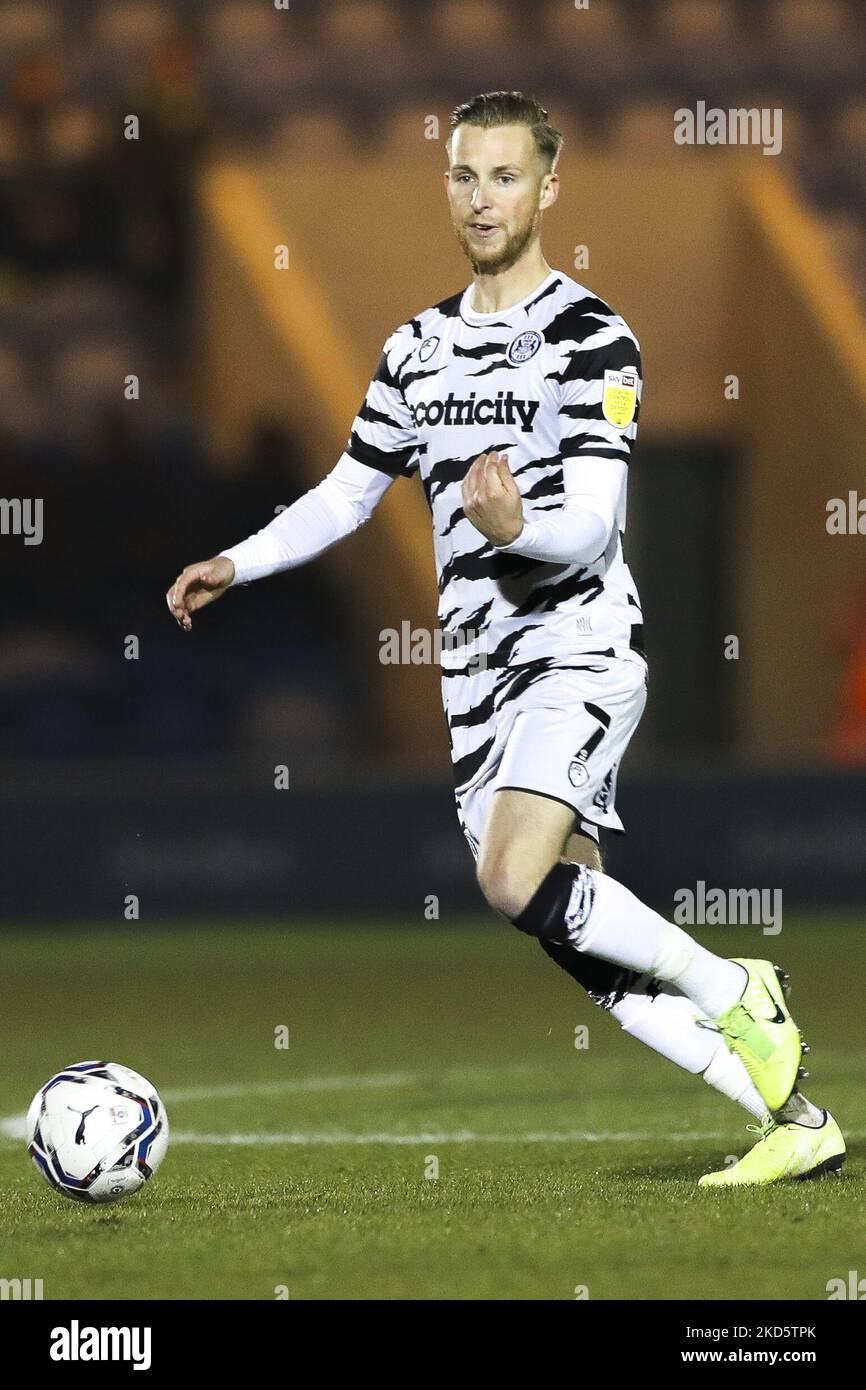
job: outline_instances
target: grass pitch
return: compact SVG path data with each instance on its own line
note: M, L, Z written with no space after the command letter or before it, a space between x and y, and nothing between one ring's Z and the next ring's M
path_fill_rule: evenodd
M4 1065L0 1088L0 1277L43 1278L45 1299L273 1299L284 1289L291 1299L572 1299L584 1288L590 1299L827 1299L826 1281L863 1270L866 1114L861 988L866 975L866 939L855 917L801 917L770 938L755 929L705 928L698 933L713 950L778 959L792 972L794 1014L813 1048L807 1094L833 1110L851 1140L844 1179L720 1193L698 1190L697 1177L752 1144L744 1112L626 1036L530 941L491 916L478 924L340 922L284 926L184 924L173 930L135 925L59 933L37 930L0 935L4 998L0 1027ZM173 1135L164 1166L147 1189L114 1207L82 1207L54 1195L33 1169L13 1126L38 1087L64 1064L94 1057L124 1062L148 1075L166 1099ZM288 1029L288 1049L274 1046L282 1028Z

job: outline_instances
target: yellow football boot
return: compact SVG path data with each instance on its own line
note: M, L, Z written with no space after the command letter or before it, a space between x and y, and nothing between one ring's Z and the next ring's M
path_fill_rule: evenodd
M747 972L747 982L741 999L723 1014L705 1025L716 1029L722 1034L729 1049L740 1057L769 1111L779 1111L790 1097L799 1075L804 1075L800 1066L803 1048L799 1032L786 1006L783 984L789 977L770 961L734 958Z
M727 1169L706 1174L699 1179L699 1186L707 1187L768 1184L786 1179L815 1179L827 1176L840 1177L845 1158L846 1146L837 1122L828 1112L824 1110L824 1124L816 1129L794 1122L778 1124L768 1113L760 1125L747 1125L749 1131L760 1135L760 1139L744 1157Z

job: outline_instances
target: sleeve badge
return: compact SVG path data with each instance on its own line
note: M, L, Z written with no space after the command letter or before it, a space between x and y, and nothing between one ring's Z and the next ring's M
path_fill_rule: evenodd
M637 373L632 370L617 371L608 369L604 373L604 382L602 408L604 417L610 424L619 429L623 429L629 426L634 418L637 401Z

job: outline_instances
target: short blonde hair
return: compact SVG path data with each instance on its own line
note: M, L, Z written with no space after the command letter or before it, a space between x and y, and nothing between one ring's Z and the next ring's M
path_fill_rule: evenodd
M539 154L551 172L555 169L564 141L564 136L549 123L547 110L536 101L518 91L496 91L477 95L469 101L455 107L450 116L450 129L452 134L461 124L488 128L520 123L530 128ZM450 134L446 145L450 156L451 140Z

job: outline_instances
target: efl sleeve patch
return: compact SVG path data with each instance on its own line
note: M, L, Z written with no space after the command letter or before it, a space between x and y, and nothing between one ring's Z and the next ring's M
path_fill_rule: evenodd
M610 424L619 429L624 429L630 425L635 415L637 396L637 376L634 371L626 370L619 371L608 369L604 371L604 383L602 409L604 417Z

